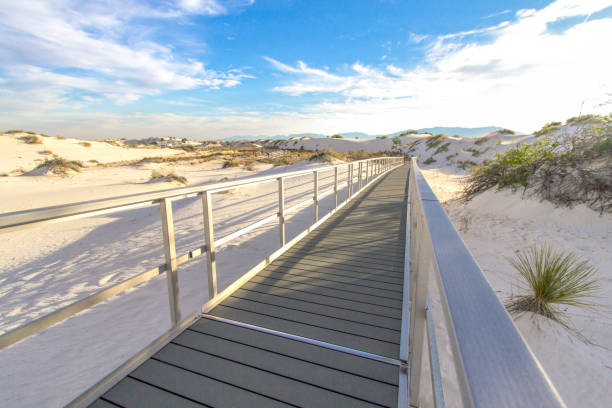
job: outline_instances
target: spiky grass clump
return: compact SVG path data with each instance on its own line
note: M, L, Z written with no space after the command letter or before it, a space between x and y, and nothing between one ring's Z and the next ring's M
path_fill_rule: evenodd
M79 161L73 161L57 157L51 159L47 159L42 163L35 169L47 169L51 173L64 177L68 176L72 172L81 172L81 169L85 166Z
M592 308L598 306L590 301L599 287L595 273L595 268L588 260L582 259L573 252L565 252L554 249L546 244L541 245L535 245L524 251L517 253L515 258L509 260L525 281L528 294L514 296L507 301L506 306L509 312L516 314L529 312L549 318L569 328L569 323L564 312L559 309L558 305Z

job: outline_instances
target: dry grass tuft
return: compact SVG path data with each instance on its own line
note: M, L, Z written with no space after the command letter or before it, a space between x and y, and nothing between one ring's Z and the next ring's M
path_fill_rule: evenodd
M510 313L519 314L530 312L550 319L562 324L565 328L570 328L570 324L564 312L559 309L557 305L564 305L587 308L594 308L598 306L590 300L595 294L599 287L595 273L596 269L588 260L582 259L572 252L562 252L545 244L540 246L535 245L524 251L518 252L515 258L509 260L523 278L526 285L522 289L527 293L511 297L506 303L506 307Z
M36 135L28 135L23 137L22 138L22 139L25 143L30 144L42 144L43 142L42 138Z
M47 159L42 163L35 168L38 169L47 169L51 173L61 176L65 177L69 175L72 171L76 172L80 172L84 165L79 161L72 161L57 157L52 159Z

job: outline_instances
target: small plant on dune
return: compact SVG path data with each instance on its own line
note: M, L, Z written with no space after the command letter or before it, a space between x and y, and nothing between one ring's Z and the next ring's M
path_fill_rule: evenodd
M11 129L13 130L9 130L4 133L7 134L12 134L19 133L23 133L25 132L21 129Z
M183 176L178 175L173 172L167 173L167 174L157 169L153 169L151 173L150 180L156 180L165 179L166 182L177 182L181 184L187 185L188 183L187 179Z
M232 159L225 160L223 164L222 168L237 167L238 167L241 165L241 161L236 158L230 158Z
M445 134L437 134L437 135L429 137L426 142L427 150L434 148L437 148L448 136Z
M402 142L400 137L398 136L396 136L392 138L392 141L395 146L401 146Z
M516 133L513 130L509 129L504 129L500 130L496 133L503 135L513 135Z
M459 218L459 231L464 232L468 232L471 224L472 217L467 215L464 215Z
M49 155L53 154L52 150L46 149L47 150L43 150L41 153L45 155Z
M448 143L441 144L436 150L433 155L435 155L439 153L447 152L450 145L450 142L446 142Z
M479 145L481 145L489 140L488 138L480 138L475 140L474 139L474 144Z
M56 137L58 140L65 140L66 138L66 137L59 135Z
M550 122L545 125L539 130L533 133L535 137L540 137L548 134L558 129L562 125L561 122Z
M506 301L506 308L510 313L517 314L529 312L546 317L570 328L569 322L564 312L559 309L559 305L589 308L593 309L598 306L590 300L599 288L595 273L596 269L588 260L582 259L572 252L564 252L553 248L547 244L535 245L524 251L519 251L514 258L508 259L524 280L526 285L522 288L527 292L521 295L513 296Z
M41 144L44 142L43 141L39 136L35 135L27 135L29 136L24 136L22 139L25 143L30 144Z
M52 159L47 159L42 163L36 167L37 169L42 168L46 168L50 172L57 175L64 176L68 176L71 171L80 172L84 165L79 161L72 161L62 158L56 157Z
M336 138L340 139L344 137L343 136L336 134L335 134L330 137L332 138Z
M173 172L171 172L165 176L167 182L176 182L185 185L189 184L186 178L186 177L178 175Z
M437 161L432 157L434 156L430 157L424 161L423 162L424 165L428 165L433 163Z
M93 145L89 142L79 142L79 145L86 147L90 147Z

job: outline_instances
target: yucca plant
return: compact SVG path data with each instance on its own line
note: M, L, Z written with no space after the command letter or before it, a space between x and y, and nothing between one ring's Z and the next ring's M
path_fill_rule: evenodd
M508 311L514 314L518 314L529 311L553 320L569 328L569 324L564 313L559 309L559 305L593 308L597 306L592 300L599 287L595 273L596 269L589 261L581 258L573 252L564 252L553 248L547 244L535 245L522 252L518 252L514 258L508 260L517 270L525 281L527 287L523 287L528 293L511 297L506 304Z

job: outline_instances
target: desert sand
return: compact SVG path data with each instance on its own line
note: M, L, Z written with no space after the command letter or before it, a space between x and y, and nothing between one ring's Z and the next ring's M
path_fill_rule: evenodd
M590 341L586 343L553 323L535 323L527 316L516 321L520 331L569 407L606 407L612 387L612 322L610 316L612 293L612 218L584 207L560 208L508 191L483 193L467 204L454 199L461 193L461 181L468 170L458 167L461 160L482 160L521 141L530 141L530 134L515 137L493 134L477 144L471 139L447 138L448 150L434 154L440 145L428 148L422 135L403 136L398 150L419 156L421 162L432 156L436 161L423 166L423 172L492 286L502 301L518 290L518 275L505 258L535 242L547 242L590 259L599 270L601 314L580 310L567 311L579 331ZM2 234L0 254L0 334L113 284L163 263L163 251L158 207L151 207ZM169 328L168 307L164 275L149 281L0 352L0 365L11 368L0 371L0 385L4 405L18 407L63 406ZM150 180L151 171L174 172L187 178L191 186L256 175L315 168L322 164L302 162L288 166L256 165L251 171L241 167L223 168L223 161L167 163L138 163L107 167L97 164L139 160L145 157L168 157L182 152L167 148L128 148L97 141L86 147L81 140L43 137L43 144L25 144L18 135L0 135L0 173L8 174L0 179L0 214L34 208L179 187L176 183ZM276 183L214 195L216 237L222 237L276 211ZM219 286L221 290L277 247L277 229L274 223L259 228L219 249L218 262ZM203 245L201 200L193 198L174 202L178 255ZM204 258L197 258L178 268L183 314L195 309L206 300L207 286ZM357 141L336 139L311 139L282 142L285 148L382 151L394 149L392 139ZM45 149L66 159L84 161L86 168L65 178L53 175L28 175L48 154ZM287 206L308 197L312 178L299 177L288 183ZM288 240L312 222L312 207L307 207L289 218L287 226ZM322 214L331 208L331 196L322 202ZM450 384L447 405L453 406L454 385ZM442 355L449 352L448 341L439 340ZM334 180L327 173L322 182L324 191Z

